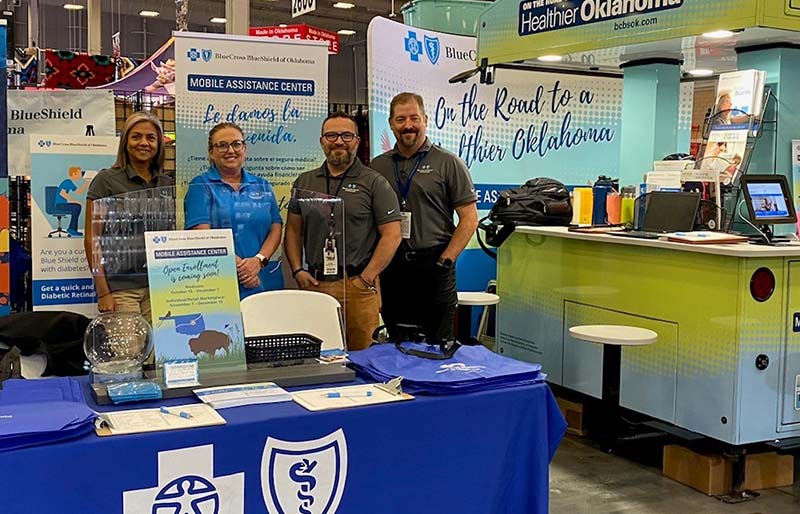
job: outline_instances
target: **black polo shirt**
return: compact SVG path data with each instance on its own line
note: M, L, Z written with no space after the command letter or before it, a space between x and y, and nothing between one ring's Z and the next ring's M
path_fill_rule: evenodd
M477 202L477 196L467 167L464 161L452 153L432 144L427 137L425 142L415 154L408 158L401 155L395 148L373 159L370 165L387 180L396 193L398 201L402 203L402 195L394 171L395 163L402 183L406 184L410 174L419 159L419 166L411 181L406 207L412 214L410 239L403 241L406 248L413 250L425 249L448 244L455 230L454 216L455 208L464 205Z
M334 232L340 265L362 267L369 262L379 238L378 225L401 220L397 198L388 182L373 170L363 165L357 158L344 174L337 177L329 176L326 162L316 169L302 173L294 182L293 198L288 207L290 213L303 216L303 242L307 265L323 270L323 251L326 239ZM333 223L330 215L332 202L326 201L336 197L341 198L334 209ZM343 203L344 213L340 212Z
M148 287L144 235L146 231L175 230L175 179L163 173L154 174L149 183L140 177L131 166L124 168L111 168L102 171L91 181L86 198L93 201L93 217L102 222L100 230L92 234L100 244L104 271L109 289L115 291Z

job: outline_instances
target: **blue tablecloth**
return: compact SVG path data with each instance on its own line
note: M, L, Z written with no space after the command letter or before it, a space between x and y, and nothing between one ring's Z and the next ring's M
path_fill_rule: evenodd
M72 441L0 453L4 495L0 511L4 514L58 513L103 514L263 513L280 514L513 514L546 513L548 509L548 467L567 426L547 385L539 384L493 391L443 397L419 397L411 401L368 407L312 413L291 402L220 410L228 425L193 429L101 438L92 434Z

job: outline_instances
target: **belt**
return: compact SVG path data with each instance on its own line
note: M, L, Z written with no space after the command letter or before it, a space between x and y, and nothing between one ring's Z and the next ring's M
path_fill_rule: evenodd
M316 281L334 281L341 280L344 276L341 266L337 268L337 273L332 275L326 275L324 272L324 268L319 267L309 266L308 272ZM366 267L368 263L363 263L362 265L356 266L352 266L350 265L346 266L344 270L347 276L351 277L360 275Z
M403 260L410 262L419 262L423 261L436 260L446 248L446 244L436 246L424 249L412 250L406 250L400 249L396 252L396 256L399 256Z

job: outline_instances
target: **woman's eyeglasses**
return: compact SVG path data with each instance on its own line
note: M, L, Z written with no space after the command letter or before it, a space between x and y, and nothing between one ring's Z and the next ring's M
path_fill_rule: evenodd
M231 142L222 141L211 145L218 151L224 153L231 149L237 153L239 152L246 146L244 141L240 140L236 140Z
M346 143L352 142L355 139L356 135L351 132L344 132L340 133L332 132L327 132L322 135L327 141L332 143L336 141L337 139L341 137L342 141Z

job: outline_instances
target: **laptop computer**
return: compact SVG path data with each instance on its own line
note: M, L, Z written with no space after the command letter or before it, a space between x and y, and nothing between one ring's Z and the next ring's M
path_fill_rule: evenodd
M700 193L692 192L668 192L656 191L649 193L646 197L646 207L641 230L634 230L609 233L616 236L649 239L657 239L666 233L682 231L691 231L694 227L700 200Z

